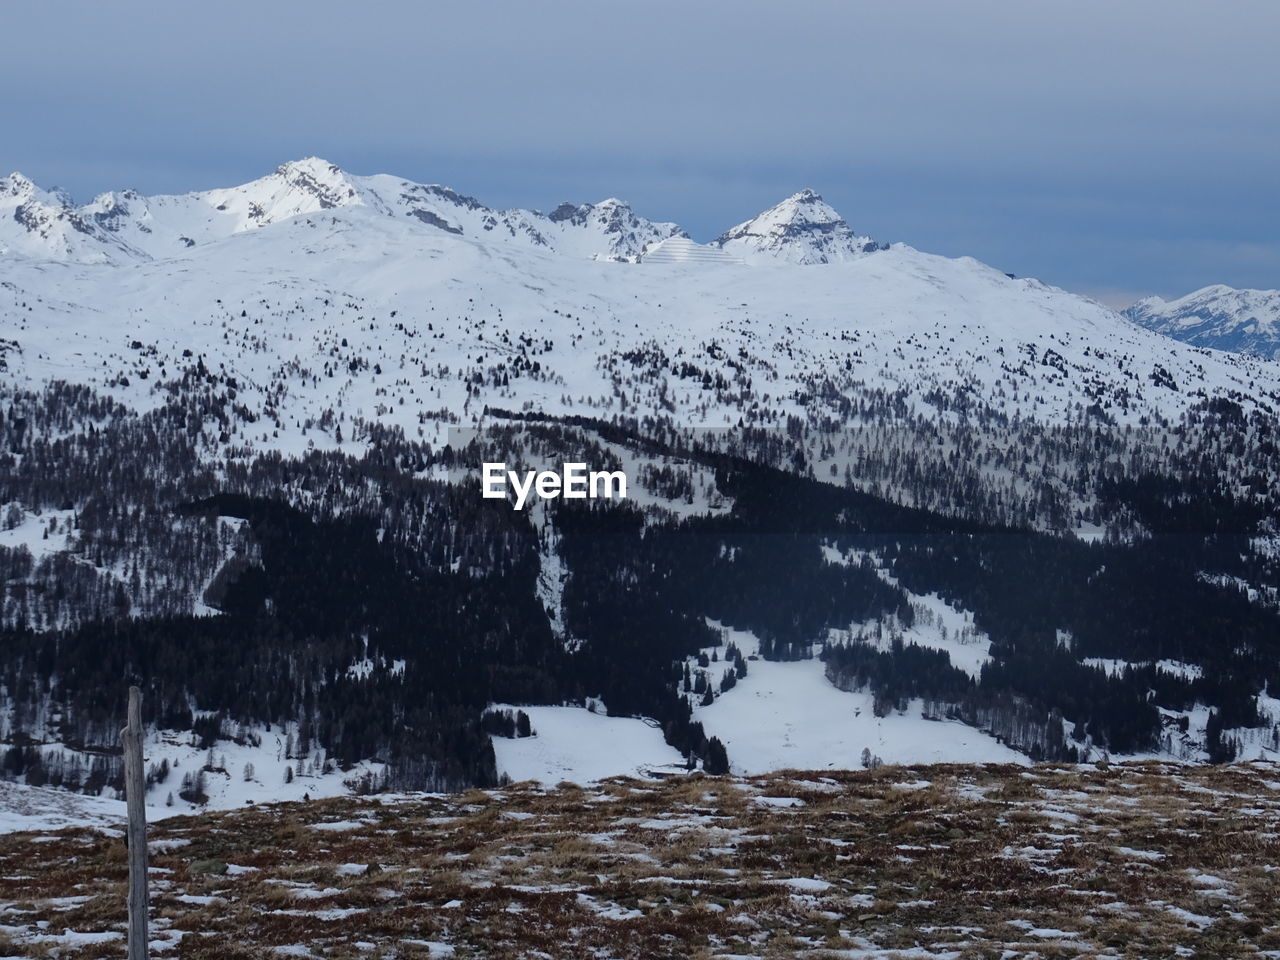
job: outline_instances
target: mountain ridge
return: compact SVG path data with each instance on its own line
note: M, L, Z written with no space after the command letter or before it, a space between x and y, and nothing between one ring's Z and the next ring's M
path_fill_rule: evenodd
M613 198L594 204L562 205L553 217L524 209L495 210L446 186L414 182L384 174L358 176L316 156L284 163L263 177L236 186L177 194L144 195L133 189L104 192L79 207L64 193L45 191L19 172L0 180L0 253L91 263L140 261L179 256L190 248L308 214L360 205L386 217L411 216L426 226L473 237L487 234L588 258L633 258L647 246L673 235L686 235L679 225L649 221L636 215L628 205Z
M1246 357L1206 353L1141 328L1093 301L1030 279L1015 279L972 258L945 258L897 244L874 253L814 191L801 191L754 219L723 244L695 245L676 224L645 221L619 200L560 205L549 213L494 210L457 190L380 175L359 179L315 158L283 165L263 179L225 190L147 198L130 191L101 195L85 207L61 210L50 222L95 255L1 256L0 318L11 320L14 345L6 349L10 374L40 380L58 370L147 407L153 387L129 344L152 344L171 371L186 347L241 369L241 380L264 387L276 376L263 357L332 370L331 345L344 313L338 302L362 305L353 312L384 318L395 311L400 329L388 337L344 328L342 353L395 350L470 379L469 396L484 392L496 362L509 380L494 406L515 407L514 398L550 411L577 412L567 396L607 397L635 375L671 377L671 370L641 371L623 357L655 340L671 353L701 353L713 342L750 359L738 370L721 358L709 382L746 382L762 417L764 393L798 413L811 412L813 391L900 390L918 404L932 391L953 392L960 383L1000 414L1063 423L1087 410L1122 420L1186 410L1201 390L1233 392L1268 405L1280 392L1280 377ZM719 425L738 421L743 406L723 388L683 401L644 399L641 407ZM555 344L539 362L564 382L510 381L511 344L537 327ZM24 179L8 177L12 208L57 200ZM667 240L682 248L676 274L642 252ZM330 401L312 385L292 394L313 417ZM291 330L270 319L284 299L310 326ZM443 316L455 319L435 330L426 355L407 324L423 327ZM730 269L708 272L696 265L701 259L726 261ZM228 308L257 315L250 332ZM66 344L78 340L90 350L65 356ZM496 340L485 330L500 317L504 333ZM764 376L780 379L785 388L761 389ZM451 396L455 385L445 380L435 390ZM0 230L22 225L0 217ZM353 375L351 390L366 392Z
M106 191L78 207L65 192L43 190L18 171L0 180L0 252L86 263L119 262L179 256L186 249L296 217L350 206L364 206L386 216L404 215L446 232L474 237L489 234L578 257L635 261L649 247L673 237L690 237L677 223L651 221L638 215L630 205L613 197L594 203L562 203L548 213L519 208L497 210L443 185L418 183L386 174L357 175L315 156L286 162L264 176L237 186L172 194L146 195L131 189ZM813 190L803 190L711 241L738 256L767 254L792 263L827 263L876 249L870 238L859 237ZM768 235L750 232L752 225Z
M1216 283L1169 301L1157 296L1143 298L1121 312L1126 318L1143 327L1193 345L1280 360L1280 290L1240 289Z

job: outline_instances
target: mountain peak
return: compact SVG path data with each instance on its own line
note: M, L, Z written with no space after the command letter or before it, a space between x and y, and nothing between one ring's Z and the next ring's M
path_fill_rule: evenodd
M807 188L790 196L757 216L754 221L757 225L786 223L787 224L847 224L837 211L824 201L821 195L813 189Z
M751 219L723 233L713 243L748 259L754 259L763 255L790 262L806 264L827 263L852 259L875 250L877 245L869 237L858 235L840 215L814 189L806 188L790 196Z
M37 188L31 180L19 172L15 171L0 180L0 196L15 198L28 198L34 195Z
M295 216L340 207L358 205L364 201L355 181L336 165L317 157L308 157L283 163L270 174L239 186L189 195L221 214L230 228L226 234L265 226Z
M313 155L294 160L290 160L281 164L277 169L282 172L288 170L303 170L312 172L329 171L336 173L341 173L341 169L338 165L317 156Z
M346 174L339 166L316 156L312 156L294 160L288 161L277 167L275 173L289 180L308 179L320 182L337 182L346 180Z
M548 219L557 222L570 221L581 225L593 214L603 217L615 217L633 213L629 203L614 197L611 197L595 203L576 204L568 201L561 203L547 215Z
M284 181L289 187L314 200L321 210L360 202L354 184L340 167L321 158L313 156L284 163L277 168L274 175Z

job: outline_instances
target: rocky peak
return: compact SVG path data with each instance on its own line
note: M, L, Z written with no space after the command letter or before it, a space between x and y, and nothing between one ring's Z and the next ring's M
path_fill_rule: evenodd
M858 235L840 215L813 189L803 189L751 219L723 233L713 243L745 257L764 255L796 263L825 263L851 259L876 250L877 246L870 237Z

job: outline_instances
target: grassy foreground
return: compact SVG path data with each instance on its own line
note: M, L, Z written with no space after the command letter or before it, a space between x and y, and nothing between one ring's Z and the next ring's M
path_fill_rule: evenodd
M1270 764L1194 767L1149 763L1100 769L1057 765L888 767L868 772L787 773L747 779L692 777L656 782L615 780L590 788L523 785L451 796L356 798L263 806L165 821L151 826L153 955L184 958L347 957L641 958L761 957L1280 957L1280 768ZM0 957L124 957L126 853L121 839L96 830L0 835Z

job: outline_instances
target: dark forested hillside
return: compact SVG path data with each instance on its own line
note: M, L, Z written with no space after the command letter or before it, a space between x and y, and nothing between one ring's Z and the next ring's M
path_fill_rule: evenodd
M1258 699L1280 688L1280 613L1264 592L1280 585L1274 558L1249 546L1271 517L1270 490L1139 472L1097 483L1108 512L1129 517L1144 535L1094 542L1019 526L1005 509L971 504L964 517L910 506L811 476L793 436L745 430L730 444L678 433L661 423L491 414L490 425L438 448L362 424L367 450L360 458L332 452L209 459L198 424L222 408L199 393L139 415L71 386L54 385L45 394L14 396L0 419L0 501L16 506L1 521L25 541L0 547L3 592L0 679L5 776L92 790L119 780L115 746L125 685L142 685L150 723L207 742L296 724L299 756L315 745L337 769L374 759L386 772L364 786L452 788L498 780L484 709L489 703L546 704L602 699L612 713L650 717L681 752L712 770L727 766L723 744L705 733L692 708L728 694L750 667L739 649L719 651L738 670L715 687L694 660L722 643L714 622L752 633L765 659L821 658L832 684L875 693L877 715L920 701L927 717L960 719L1037 758L1200 750L1211 760L1231 759L1249 742L1271 744L1280 731ZM644 463L641 497L625 501L550 501L526 512L480 497L475 468L484 458L534 464L574 459L619 469L624 454ZM956 667L945 652L905 640L925 594L970 612L991 653L976 676ZM1208 708L1199 744L1188 720ZM560 587L547 593L547 568L562 568Z

